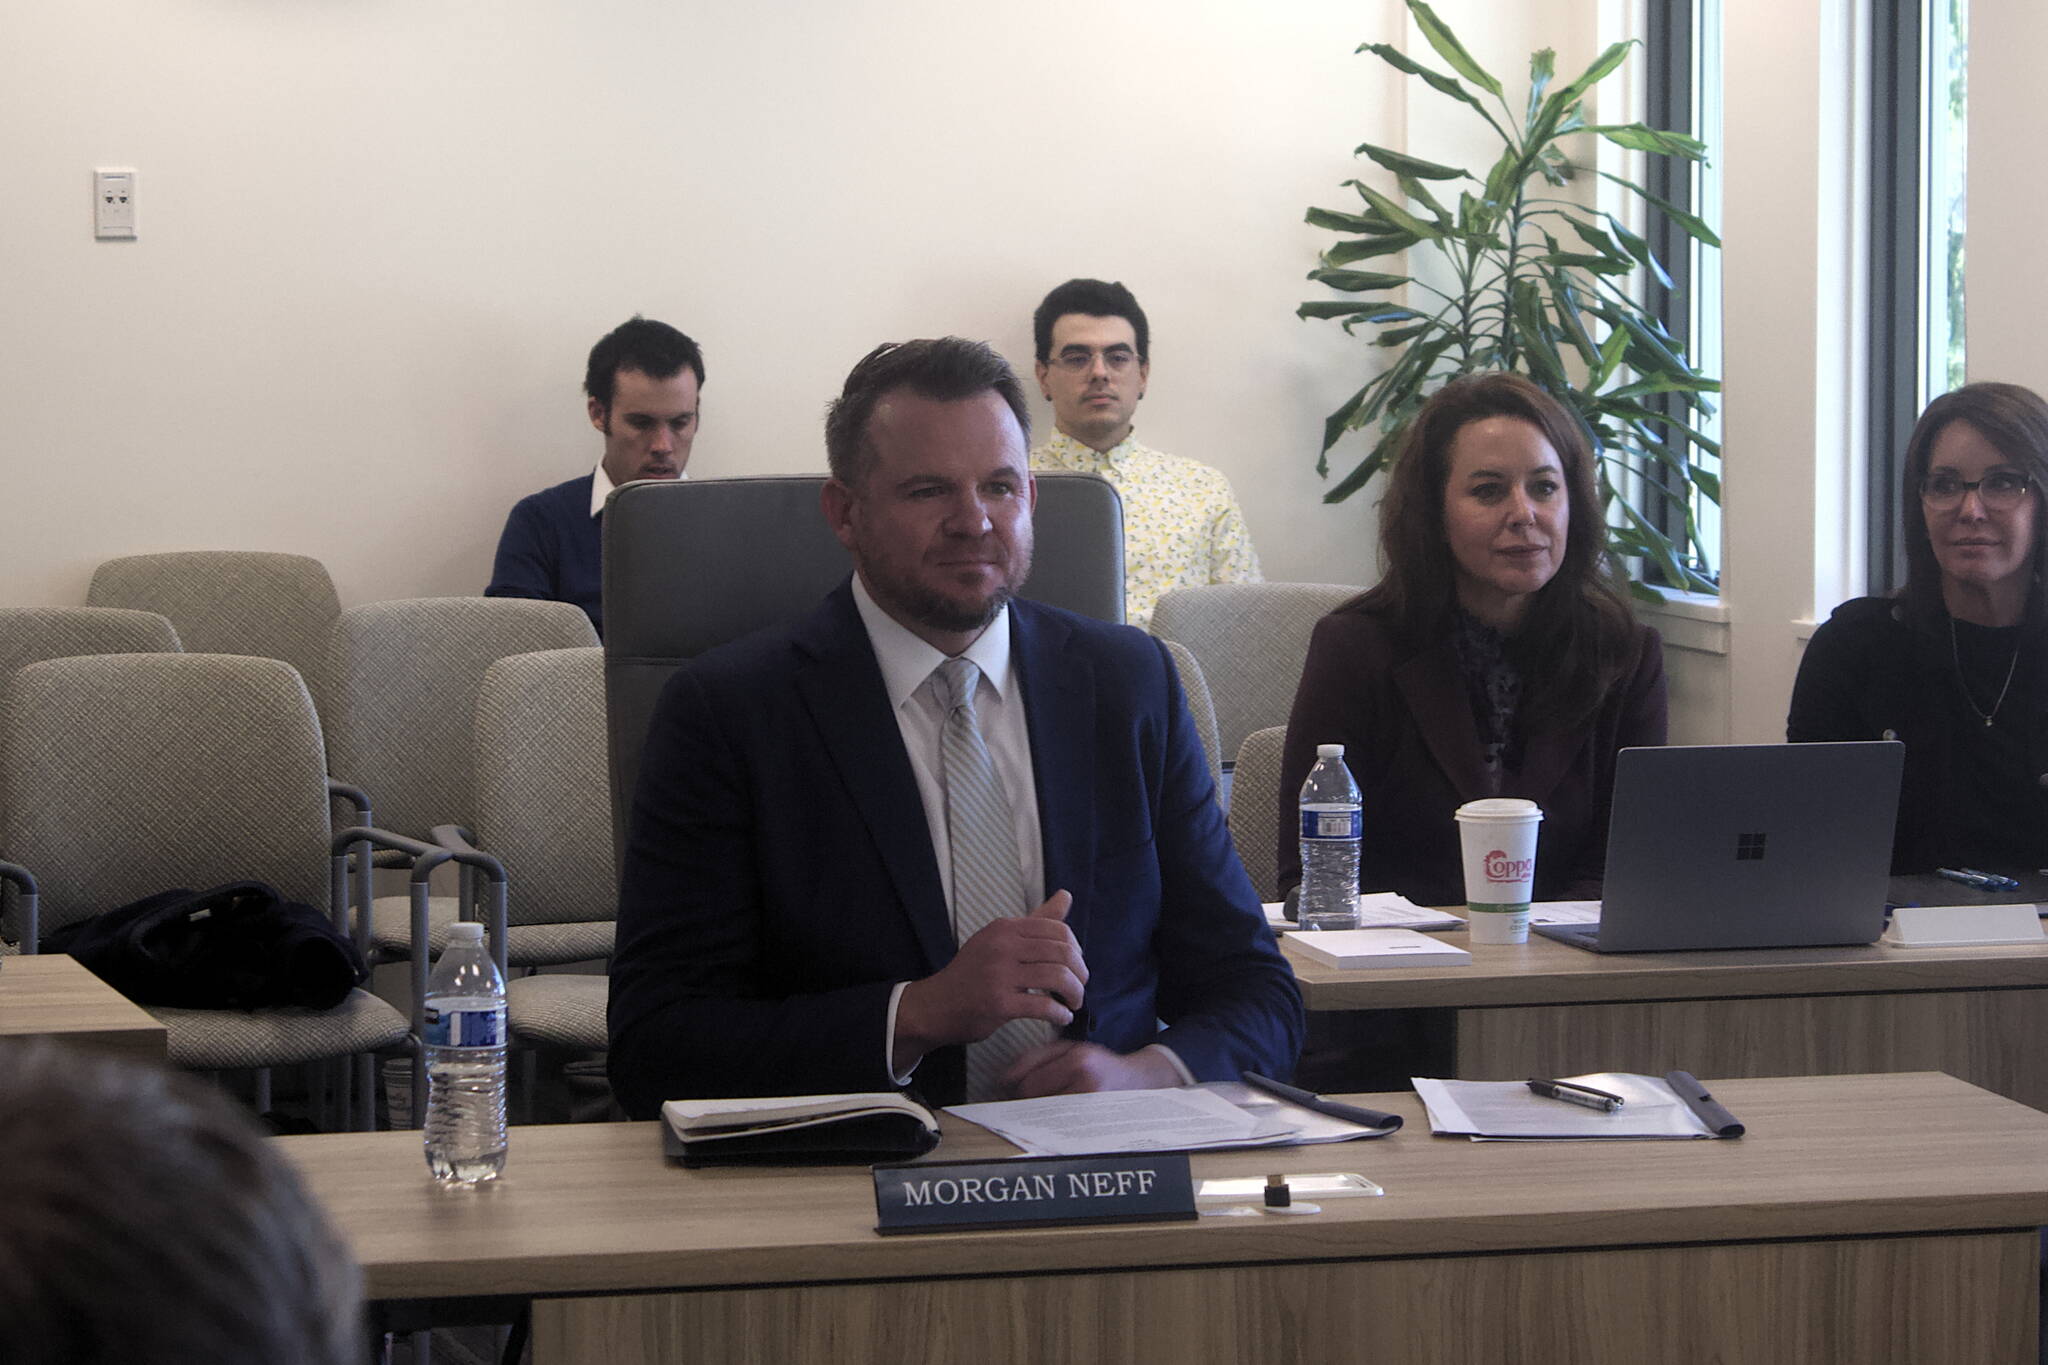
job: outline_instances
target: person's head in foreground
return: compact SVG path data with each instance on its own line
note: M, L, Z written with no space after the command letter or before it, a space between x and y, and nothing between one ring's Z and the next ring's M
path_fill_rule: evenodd
M359 1271L297 1177L245 1113L194 1079L164 1067L125 1063L40 1042L0 1046L0 1141L6 1188L0 1199L0 1360L17 1365L339 1365L361 1360L364 1350Z

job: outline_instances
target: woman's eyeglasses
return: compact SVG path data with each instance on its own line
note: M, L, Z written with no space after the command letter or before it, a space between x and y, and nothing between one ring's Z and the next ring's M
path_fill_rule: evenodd
M2022 471L1995 470L1974 481L1966 481L1951 473L1937 473L1921 479L1919 489L1924 505L1933 510L1949 510L1959 505L1966 493L1976 491L1985 509L1999 511L2010 510L2026 498L2033 484L2030 476Z

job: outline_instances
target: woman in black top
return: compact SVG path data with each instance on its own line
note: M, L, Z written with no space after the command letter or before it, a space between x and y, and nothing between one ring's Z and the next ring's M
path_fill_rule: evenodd
M2048 403L2025 387L1977 382L1934 400L1915 427L1907 451L1902 504L1908 563L1907 583L1895 596L1847 601L1815 632L1802 660L1791 702L1787 737L1793 741L1899 739L1906 745L1904 778L1893 855L1894 873L1925 873L1939 866L1966 866L2015 874L2048 866L2048 598L2043 589L2044 487L2048 487Z

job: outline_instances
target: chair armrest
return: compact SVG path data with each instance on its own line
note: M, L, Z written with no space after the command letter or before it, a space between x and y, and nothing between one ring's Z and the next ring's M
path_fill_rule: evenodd
M441 824L433 827L430 832L432 842L455 853L476 852L474 834L465 827L453 824Z
M352 808L354 815L351 824L357 826L370 826L374 824L370 799L367 793L361 788L339 782L330 776L325 780L330 798L347 803Z
M508 973L507 914L507 875L500 861L463 841L460 849L440 843L428 843L375 827L357 826L335 834L331 847L332 876L337 912L346 915L346 862L357 845L405 855L411 860L410 886L415 974L423 995L426 958L428 887L432 871L446 861L468 866L484 876L490 889L487 928L501 975ZM459 827L446 826L436 828L453 830Z
M0 880L14 884L19 892L23 933L21 949L23 955L34 955L38 953L39 921L39 889L34 877L27 869L16 864L0 861Z

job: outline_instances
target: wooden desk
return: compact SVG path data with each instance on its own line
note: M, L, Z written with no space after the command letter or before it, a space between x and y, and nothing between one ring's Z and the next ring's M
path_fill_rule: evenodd
M1714 1089L1750 1126L1742 1141L1540 1145L1431 1139L1412 1094L1367 1097L1411 1119L1394 1138L1349 1146L1196 1155L1196 1176L1350 1168L1382 1182L1385 1198L1331 1201L1314 1217L1205 1218L1193 1223L879 1237L867 1173L857 1169L684 1171L661 1163L654 1124L514 1128L507 1179L478 1191L433 1188L413 1132L279 1138L355 1248L374 1298L546 1295L535 1306L535 1360L625 1365L674 1360L809 1362L1295 1362L1707 1362L2009 1363L2035 1359L2037 1226L2048 1221L2048 1116L1941 1075L1731 1081ZM1006 1149L983 1131L955 1123L941 1154L973 1157Z
M2048 946L1894 949L1883 946L1600 955L1532 935L1526 945L1475 945L1459 930L1444 936L1474 953L1470 966L1340 971L1288 952L1310 1009L1445 1008L1456 1010L1458 1076L1491 1080L1615 1070L1659 1073L1679 1066L1702 1076L1771 1076L1938 1070L2048 1110L2048 1057L2038 1041L2048 1035Z
M166 1027L66 955L43 954L0 958L0 1038L45 1038L161 1064L167 1052Z

